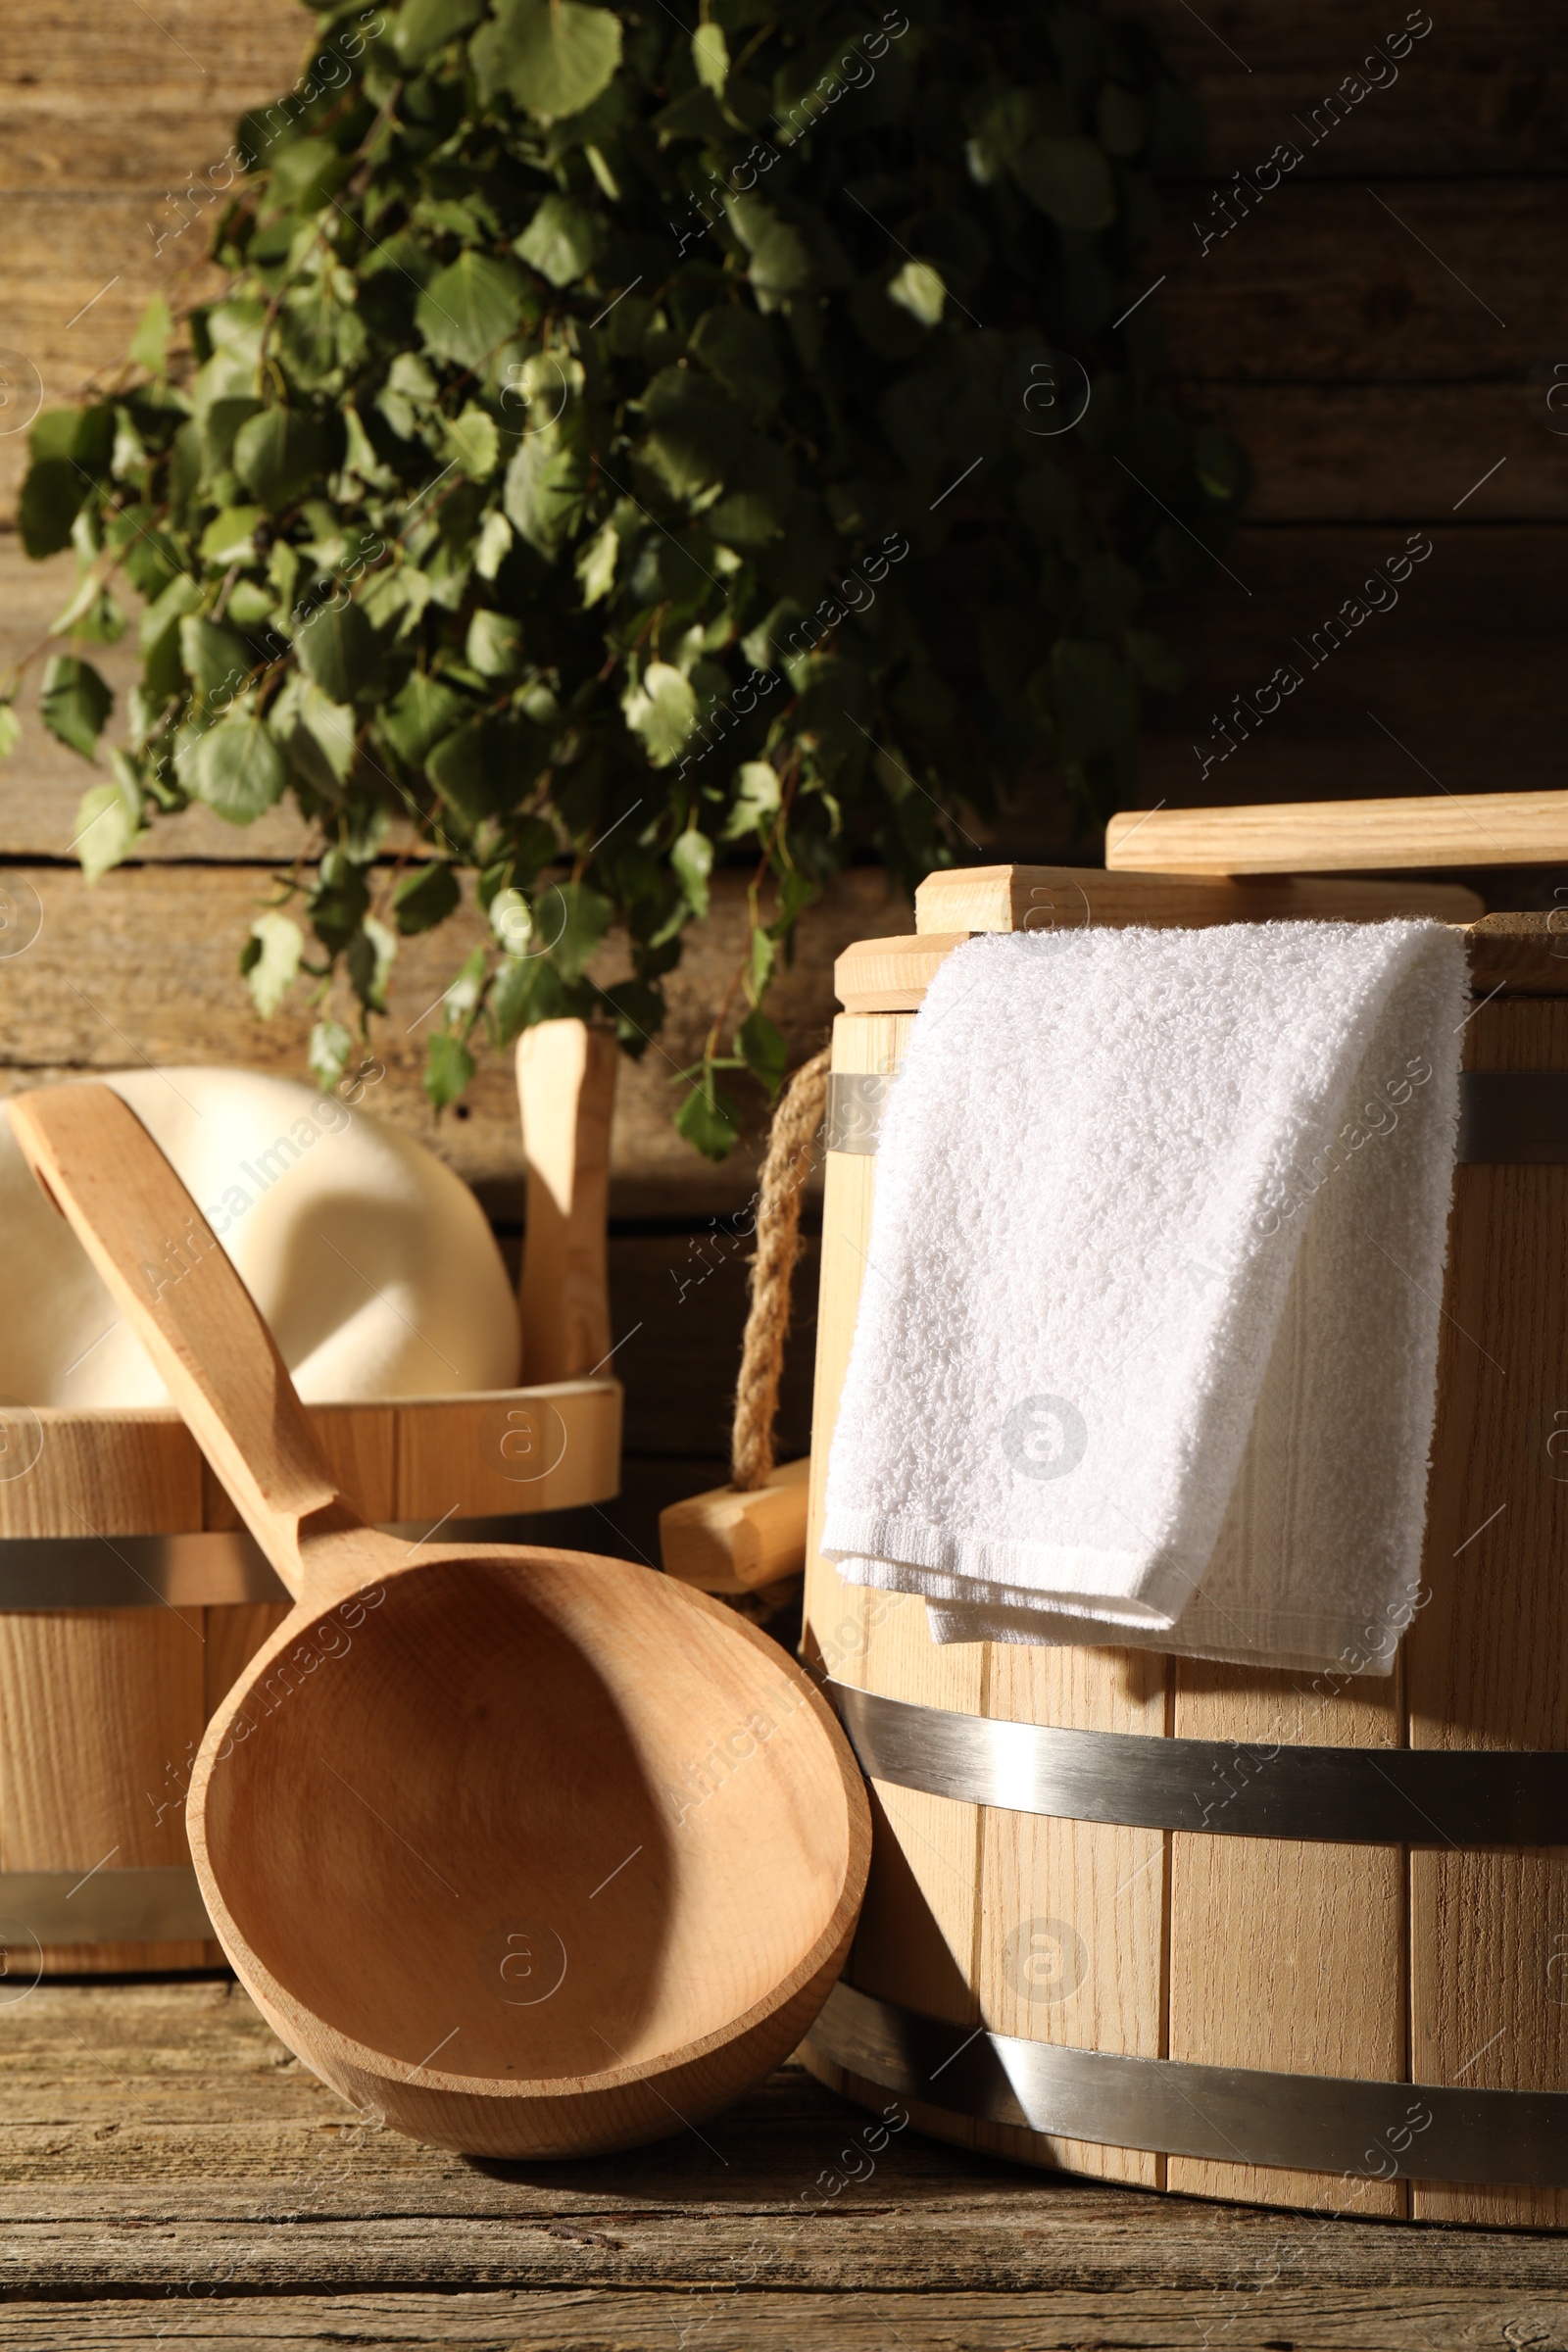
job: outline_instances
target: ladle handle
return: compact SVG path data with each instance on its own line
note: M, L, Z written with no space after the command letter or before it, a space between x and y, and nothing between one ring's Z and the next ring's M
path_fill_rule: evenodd
M141 1340L176 1405L270 1562L296 1599L304 1582L302 1536L308 1522L321 1535L359 1523L340 1495L266 1322L194 1200L141 1121L114 1091L101 1083L73 1083L13 1096L8 1107L13 1130L32 1172L74 1229L128 1324Z

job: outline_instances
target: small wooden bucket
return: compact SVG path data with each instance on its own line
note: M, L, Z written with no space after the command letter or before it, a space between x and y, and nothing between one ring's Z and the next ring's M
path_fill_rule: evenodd
M967 2145L1149 2187L1426 2220L1568 2227L1568 967L1548 917L1490 917L1470 929L1473 979L1423 1586L1392 1678L1289 1674L1133 1651L932 1643L921 1600L846 1587L817 1553L826 1459L865 1269L880 1104L931 971L970 932L1049 922L1197 922L1287 914L1480 913L1468 892L1368 884L1208 881L1002 867L932 879L917 899L917 937L868 942L842 957L829 1101L806 1637L875 1788L876 1844L867 1902L847 1973L805 2047L810 2069L835 2088L879 2108L896 2093L925 2129Z
M41 1974L220 1967L184 1837L184 1787L206 1721L242 1667L287 1613L287 1596L172 1409L74 1412L0 1403L0 1946L6 1994ZM312 1408L312 1421L344 1491L368 1519L408 1538L412 1551L439 1526L443 1541L526 1542L536 1514L607 1499L619 1487L620 1385L596 1369L610 1351L605 1225L615 1047L577 1021L557 1021L526 1032L517 1055L528 1189L521 1298L526 1387L492 1394ZM319 1661L301 1654L294 1671L308 1675Z

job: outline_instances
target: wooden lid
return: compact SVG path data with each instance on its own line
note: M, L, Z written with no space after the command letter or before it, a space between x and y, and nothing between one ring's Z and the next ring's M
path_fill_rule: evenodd
M929 876L916 893L916 934L864 940L848 947L835 963L835 992L847 1012L897 1013L916 1010L937 968L955 949L979 932L1131 927L1193 927L1223 922L1303 918L1379 920L1398 915L1428 915L1463 927L1468 937L1473 989L1482 997L1501 990L1533 997L1568 997L1568 912L1483 914L1476 895L1455 885L1311 880L1299 876L1243 883L1222 878L1115 873L1095 869L1000 866L953 870Z
M1568 861L1568 792L1543 791L1256 806L1225 808L1126 811L1113 816L1106 827L1106 867L1150 873L1233 876L1553 864Z

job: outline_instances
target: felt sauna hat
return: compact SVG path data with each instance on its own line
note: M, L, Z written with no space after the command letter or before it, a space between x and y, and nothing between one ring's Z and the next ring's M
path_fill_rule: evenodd
M107 1079L147 1127L204 1211L270 1326L301 1395L309 1401L353 1401L504 1389L518 1379L519 1332L514 1290L484 1215L469 1189L423 1145L373 1116L304 1083L234 1068L135 1069ZM165 1388L66 1222L52 1211L24 1163L7 1119L0 1119L0 1390L37 1406L91 1408L168 1403ZM172 1233L161 1262L144 1270L150 1285L178 1280L190 1261Z

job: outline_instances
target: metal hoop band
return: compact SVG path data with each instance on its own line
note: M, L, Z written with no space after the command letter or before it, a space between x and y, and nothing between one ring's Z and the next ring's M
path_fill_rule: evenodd
M1029 1813L1157 1830L1339 1843L1482 1848L1568 1845L1568 1751L1462 1751L1331 1747L1196 1740L1048 1727L975 1717L884 1696L830 1680L823 1686L868 1777L962 1802Z
M1133 2057L1042 2042L953 2025L870 1996L840 1983L806 2039L806 2053L880 2087L954 2115L1097 2143L1228 2162L1365 2178L1480 2182L1536 2187L1568 2187L1568 2092L1476 2089L1286 2074Z
M288 1593L249 1533L209 1531L161 1535L0 1538L0 1613L171 1605L177 1607L288 1601ZM417 1545L433 1538L444 1544L528 1543L539 1539L539 1516L524 1513L444 1520L434 1527L423 1521L383 1524L380 1531Z
M92 1944L213 1941L214 1932L204 1906L195 1870L184 1866L58 1871L0 1872L0 1944L5 1954L4 1978L0 1980L0 2007L10 1986L26 1981L29 1953L36 1946L83 1946Z

